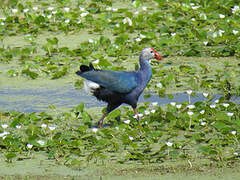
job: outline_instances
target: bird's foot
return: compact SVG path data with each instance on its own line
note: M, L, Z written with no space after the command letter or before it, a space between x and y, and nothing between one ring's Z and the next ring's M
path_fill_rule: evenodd
M99 121L98 123L98 127L101 128L103 128L103 124L102 121Z

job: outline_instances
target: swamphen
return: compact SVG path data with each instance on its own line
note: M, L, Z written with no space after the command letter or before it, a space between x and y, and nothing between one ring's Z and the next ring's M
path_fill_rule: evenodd
M98 100L104 101L108 103L106 111L98 122L99 128L102 128L104 118L112 111L118 107L123 103L129 104L133 109L134 113L137 114L137 110L136 110L138 98L145 88L150 79L151 79L152 73L151 67L149 63L149 60L154 58L161 61L162 57L152 48L146 48L142 50L142 51L139 57L140 67L137 71L110 71L100 70L94 69L93 65L90 62L89 66L83 65L80 66L80 71L77 71L76 74L88 80L84 82L84 88L91 92Z

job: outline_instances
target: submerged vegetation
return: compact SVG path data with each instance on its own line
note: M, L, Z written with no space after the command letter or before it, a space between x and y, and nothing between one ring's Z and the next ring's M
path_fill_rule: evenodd
M207 159L220 166L233 164L239 161L240 153L239 139L240 117L240 106L228 100L233 96L239 96L240 92L239 74L240 38L240 9L235 0L223 1L170 1L157 0L148 2L137 0L132 3L125 1L94 0L88 1L81 0L77 1L64 0L47 2L43 1L12 1L1 3L0 20L0 63L8 68L0 68L0 75L15 78L22 76L35 81L41 78L57 79L70 76L76 71L80 64L87 64L92 60L94 65L100 68L110 70L128 70L127 66L138 68L138 62L130 63L125 60L136 59L136 53L146 47L153 47L160 52L167 59L159 63L153 61L153 79L148 89L157 92L160 98L170 93L188 90L189 98L187 102L181 104L174 102L163 107L159 106L155 103L145 103L138 108L140 121L135 119L131 110L127 107L116 110L109 115L107 120L108 126L102 129L92 128L96 121L93 114L88 112L82 103L71 111L61 112L56 112L55 107L51 105L52 112L29 113L15 112L0 112L0 150L5 156L7 162L32 158L34 153L38 151L47 153L49 159L55 159L57 163L72 167L81 167L84 162L94 161L104 163L112 162L123 163L131 162L152 163L174 160L185 159L191 164L192 160ZM191 97L196 92L202 92L207 99L203 102L191 103ZM73 47L71 42L62 43L59 37L73 35L80 40ZM23 37L20 44L10 43L17 37ZM215 100L213 93L223 94L222 98ZM75 87L81 87L81 80L75 80ZM13 63L15 66L6 66ZM43 35L47 37L42 39Z

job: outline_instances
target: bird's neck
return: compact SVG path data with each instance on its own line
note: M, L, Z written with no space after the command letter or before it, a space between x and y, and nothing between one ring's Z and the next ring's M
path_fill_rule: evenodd
M140 64L140 67L139 72L143 74L142 75L146 78L144 78L146 82L146 83L150 80L152 75L152 71L151 67L149 63L149 60L144 59L140 54L139 60Z

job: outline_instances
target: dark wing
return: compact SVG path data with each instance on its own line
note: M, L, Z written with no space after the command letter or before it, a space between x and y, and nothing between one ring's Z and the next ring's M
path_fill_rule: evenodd
M118 92L121 93L127 93L133 90L137 85L137 76L136 72L118 71L111 71L93 70L89 70L91 71L87 71L80 73L77 72L77 74L86 79L94 82L112 91Z

